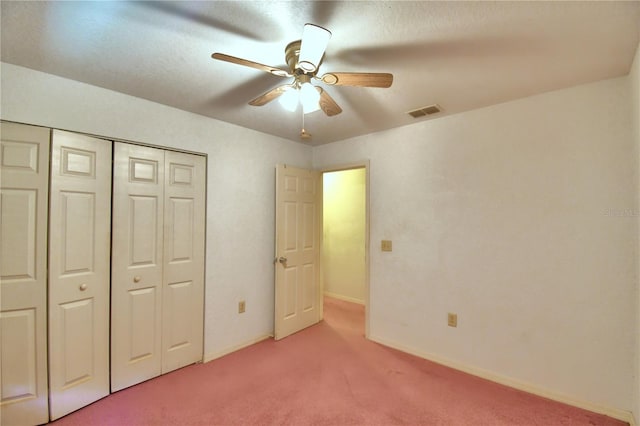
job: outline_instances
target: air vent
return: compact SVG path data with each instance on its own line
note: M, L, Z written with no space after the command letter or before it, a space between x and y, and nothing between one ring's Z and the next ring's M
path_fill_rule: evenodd
M433 105L427 106L414 110L408 112L408 114L414 118L424 117L425 116L435 114L441 112L441 109L439 105L435 104Z

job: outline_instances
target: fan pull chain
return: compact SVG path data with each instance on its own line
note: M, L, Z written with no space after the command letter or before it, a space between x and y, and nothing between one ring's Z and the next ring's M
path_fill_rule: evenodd
M305 130L305 115L303 110L302 115L302 129L300 135L301 139L306 140L311 139L311 137L312 135Z

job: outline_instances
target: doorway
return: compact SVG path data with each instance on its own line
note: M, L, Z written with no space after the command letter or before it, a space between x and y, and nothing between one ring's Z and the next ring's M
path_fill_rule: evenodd
M369 336L369 218L368 163L364 163L345 167L322 170L322 180L321 263L321 286L323 295L365 306L365 337Z

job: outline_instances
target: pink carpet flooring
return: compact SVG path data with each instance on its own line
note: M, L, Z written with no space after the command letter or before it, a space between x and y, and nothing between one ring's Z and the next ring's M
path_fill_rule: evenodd
M365 340L363 336L364 312L362 306L327 298L325 302L325 321L278 342L267 340L209 363L190 366L116 393L53 423L57 426L73 425L406 425L625 425L618 420L548 400L481 379Z

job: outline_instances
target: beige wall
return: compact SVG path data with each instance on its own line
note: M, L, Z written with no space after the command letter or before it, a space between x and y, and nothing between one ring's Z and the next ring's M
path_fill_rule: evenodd
M632 100L631 114L633 122L635 144L636 144L635 156L636 160L636 177L638 184L636 189L637 195L640 195L640 45L639 43L634 60L629 76L631 86ZM634 397L635 403L633 408L636 424L640 424L640 268L637 275L636 292L637 307L636 305L636 341L635 360L636 364L635 373L635 382ZM639 196L636 211L640 221L640 196ZM638 256L640 256L640 250L637 249ZM640 242L640 234L637 243Z
M365 217L366 190L365 186L366 173L364 168L351 170L323 173L323 242L322 261L323 281L325 294L347 300L364 304L365 298Z
M632 409L634 362L637 300L629 296L635 294L637 258L635 251L637 220L628 213L636 203L634 143L631 128L629 79L624 77L562 90L313 148L313 161L316 168L369 159L371 261L370 282L370 337L382 342L541 393L626 416ZM378 243L383 239L393 239L393 253L381 253ZM458 313L458 328L447 327L447 312Z

